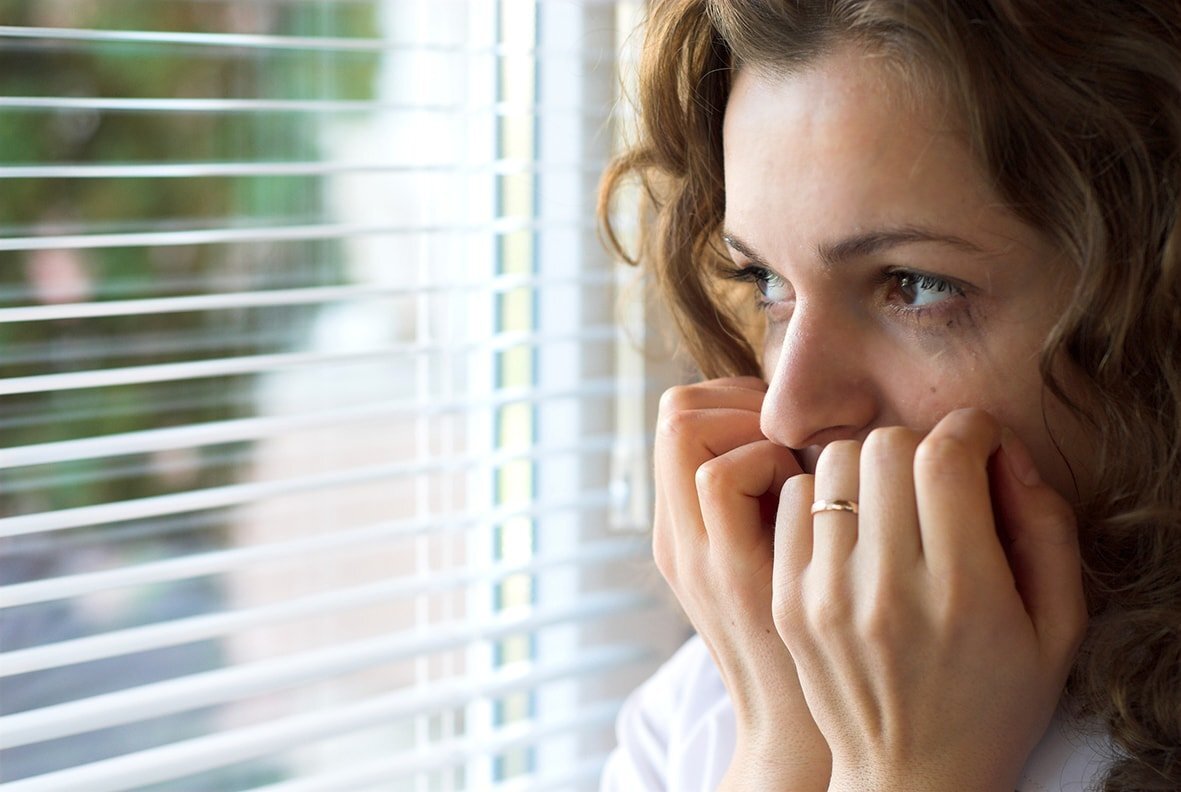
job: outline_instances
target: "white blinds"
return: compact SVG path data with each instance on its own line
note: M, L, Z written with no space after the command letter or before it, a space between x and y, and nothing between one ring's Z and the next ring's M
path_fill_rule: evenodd
M648 446L645 418L660 386L616 329L617 276L597 242L592 218L597 175L610 149L618 47L638 14L633 2L519 0L10 0L0 3L0 729L0 786L8 790L594 789L620 700L678 640L678 624L656 600L646 540L634 531Z

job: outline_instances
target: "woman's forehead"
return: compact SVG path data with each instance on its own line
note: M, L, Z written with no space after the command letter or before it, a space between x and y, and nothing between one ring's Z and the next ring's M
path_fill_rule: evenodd
M896 70L884 68L879 60L837 50L805 71L778 76L752 70L739 72L734 82L724 124L726 227L762 249L803 243L813 250L825 240L882 228L929 228L985 248L1033 234L1003 204L961 135L945 122L941 102L924 105L900 98L890 85L900 79Z

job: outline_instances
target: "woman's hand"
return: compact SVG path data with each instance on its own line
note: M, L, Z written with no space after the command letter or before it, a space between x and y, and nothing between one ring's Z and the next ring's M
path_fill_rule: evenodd
M844 440L825 447L813 476L793 476L783 488L777 523L774 608L776 627L796 661L805 697L833 755L831 790L1013 790L1020 770L1051 719L1086 623L1075 522L1070 506L1039 478L1027 450L984 411L960 410L947 415L926 437L902 428L874 430L863 444ZM814 500L859 500L859 514L836 510L809 513Z
M761 379L750 377L717 380L670 390L662 398L655 450L656 506L653 539L655 560L688 616L710 650L734 705L737 723L737 746L723 789L788 790L803 792L826 789L829 777L829 751L803 699L792 658L775 629L771 609L774 523L778 493L788 478L802 471L792 452L765 439L759 428L759 415L767 385Z

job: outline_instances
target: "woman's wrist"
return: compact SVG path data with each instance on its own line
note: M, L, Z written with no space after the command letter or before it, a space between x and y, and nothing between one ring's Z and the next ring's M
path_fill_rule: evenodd
M719 792L772 792L780 789L786 792L824 792L829 786L831 760L828 748L822 738L812 739L810 735L792 734L788 729L773 734L765 732L758 735L739 735L731 763L719 788Z
M833 767L827 788L828 792L909 792L1013 792L1015 785L1014 780L1004 780L991 773L986 778L961 768L918 767L890 768L855 767L838 764Z

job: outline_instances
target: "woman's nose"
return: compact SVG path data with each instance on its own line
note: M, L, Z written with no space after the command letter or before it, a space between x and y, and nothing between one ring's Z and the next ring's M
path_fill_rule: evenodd
M786 447L800 449L841 439L862 437L875 420L879 407L866 344L854 326L842 324L832 313L798 304L777 346L769 346L766 364L769 385L760 416L761 430L768 439Z

